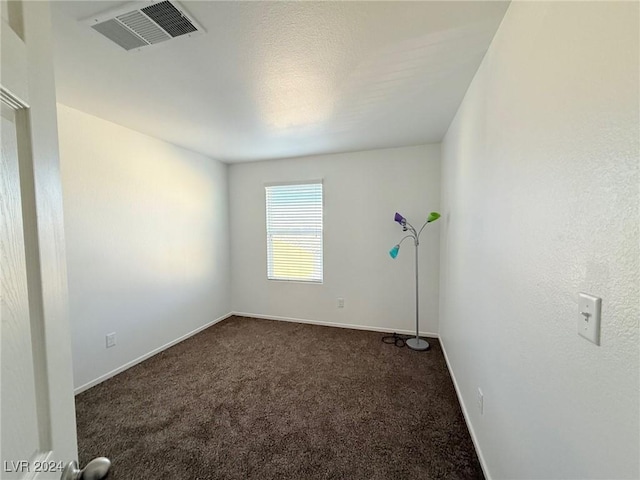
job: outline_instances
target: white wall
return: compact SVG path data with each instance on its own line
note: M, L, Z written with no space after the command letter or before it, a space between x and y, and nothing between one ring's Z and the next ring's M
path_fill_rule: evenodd
M496 479L537 478L639 478L639 278L638 3L586 2L513 2L443 142L443 205L440 334L490 476ZM595 346L577 335L577 293L583 291L603 297L602 346ZM484 416L476 408L476 388L484 391Z
M70 314L73 347L74 385L78 388L230 312L228 205L227 167L220 162L59 104L58 116L67 249ZM105 349L105 334L116 331L117 346Z
M397 331L415 329L414 249L409 242L403 243L400 254L394 262L387 251L402 238L401 228L392 219L397 210L415 224L424 222L429 211L439 209L440 145L420 146L230 165L230 184L233 311L240 312ZM272 281L266 279L265 183L324 179L324 281L323 285ZM421 248L421 331L433 333L438 331L439 221L424 229ZM337 297L345 298L345 309L337 309Z

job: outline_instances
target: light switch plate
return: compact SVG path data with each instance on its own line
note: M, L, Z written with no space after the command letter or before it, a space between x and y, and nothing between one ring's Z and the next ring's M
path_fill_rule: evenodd
M600 345L601 300L602 299L586 293L579 293L577 321L578 333L583 337L597 345Z

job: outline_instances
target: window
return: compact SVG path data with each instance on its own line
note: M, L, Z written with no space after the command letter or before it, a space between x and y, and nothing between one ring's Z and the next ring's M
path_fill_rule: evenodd
M266 186L267 270L267 279L272 280L280 280L322 283L323 279L323 196L322 183L313 183Z

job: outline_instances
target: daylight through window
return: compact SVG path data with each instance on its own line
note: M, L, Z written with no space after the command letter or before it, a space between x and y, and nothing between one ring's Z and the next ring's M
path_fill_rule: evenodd
M266 186L267 264L267 277L271 280L281 280L322 283L323 279L323 194L322 183L314 183Z

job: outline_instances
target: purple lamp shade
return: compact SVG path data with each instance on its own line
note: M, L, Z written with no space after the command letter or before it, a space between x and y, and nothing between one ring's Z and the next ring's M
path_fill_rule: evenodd
M399 224L403 226L406 224L406 220L402 215L397 212L395 214L394 221L398 222Z

